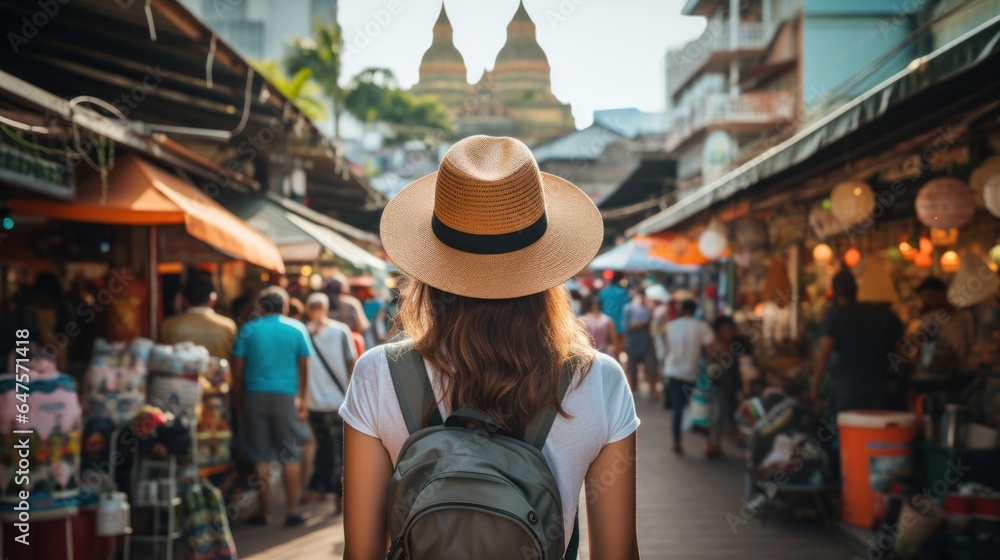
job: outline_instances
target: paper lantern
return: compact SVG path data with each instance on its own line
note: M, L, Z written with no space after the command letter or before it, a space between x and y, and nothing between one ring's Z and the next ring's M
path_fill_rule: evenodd
M946 229L930 228L930 240L935 247L948 247L953 245L958 242L959 233L958 229L954 228Z
M947 273L953 273L958 271L961 263L961 259L958 254L954 251L949 250L942 255L940 261L942 272Z
M957 179L945 177L931 180L919 191L915 203L915 208L918 219L924 224L931 227L945 229L962 227L971 220L975 212L975 201L971 189L964 183Z
M888 260L894 262L898 262L902 260L902 255L898 247L894 246L891 246L886 249L886 256Z
M988 211L996 217L1000 218L1000 174L988 180L983 187L983 191L984 205Z
M857 298L859 302L878 302L889 303L895 306L900 305L900 298L892 280L887 264L883 259L875 257L866 264L865 269L858 279L858 289Z
M812 253L814 261L818 263L828 263L833 257L833 251L831 247L824 243L822 243L815 246Z
M1000 156L995 155L987 158L973 171L970 177L969 184L977 204L981 206L985 203L984 194L987 186L992 180L995 184L997 179L1000 179Z
M857 266L860 262L861 258L861 254L859 250L855 248L850 248L844 255L844 262L847 266L852 267Z
M775 258L771 260L770 266L762 287L761 293L765 301L775 302L780 308L784 308L788 303L791 286L787 271L786 264L780 259Z
M921 253L916 256L914 260L914 264L918 267L923 268L930 268L933 264L933 259L931 253Z
M919 253L919 249L913 246L906 241L904 241L899 244L899 250L902 258L907 261L912 261Z
M992 262L996 263L1000 263L1000 242L991 248L989 252L989 258Z
M705 230L699 237L698 246L701 253L708 259L717 259L723 255L727 247L727 240L725 234L719 230L710 228Z
M934 248L933 244L930 239L925 237L921 237L919 241L919 253L924 254L928 254L932 253Z
M870 186L862 181L851 180L840 183L835 186L830 196L832 214L846 226L854 225L870 217L875 207L875 196Z
M948 301L958 308L963 308L973 306L993 298L1000 290L1000 279L990 265L974 254L966 254L961 263L956 275L949 286L947 295Z

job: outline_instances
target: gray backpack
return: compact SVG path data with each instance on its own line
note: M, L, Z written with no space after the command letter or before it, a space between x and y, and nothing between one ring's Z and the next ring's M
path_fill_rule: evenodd
M410 435L401 448L395 470L388 486L387 502L388 524L393 541L386 560L515 559L538 560L558 560L563 557L565 546L562 510L557 483L540 451L557 413L554 406L542 412L529 423L520 438L503 434L495 421L486 414L469 408L458 409L443 423L422 358L412 347L411 341L403 340L386 344L386 352L396 394ZM568 387L569 369L563 371L560 401Z

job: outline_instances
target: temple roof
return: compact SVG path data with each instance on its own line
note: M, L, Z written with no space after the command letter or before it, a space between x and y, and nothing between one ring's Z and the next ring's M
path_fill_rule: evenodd
M434 25L432 44L424 54L421 60L421 66L446 64L450 66L459 65L463 68L461 74L464 80L465 70L464 58L454 45L452 38L452 26L446 12L445 7L442 1L441 11Z
M502 74L504 63L521 62L547 62L547 56L536 40L536 27L526 10L522 0L507 28L507 39L496 60L495 69L500 69Z

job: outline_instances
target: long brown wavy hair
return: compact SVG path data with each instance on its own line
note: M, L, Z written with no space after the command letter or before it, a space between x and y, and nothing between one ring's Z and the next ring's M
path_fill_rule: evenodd
M491 300L459 296L436 289L412 278L406 278L400 287L400 307L397 319L420 353L443 377L452 410L468 407L490 414L506 431L519 434L536 414L555 402L561 414L566 415L557 399L563 364L568 363L577 376L585 375L595 355L585 325L573 315L569 298L563 287L558 286L541 293L513 299Z

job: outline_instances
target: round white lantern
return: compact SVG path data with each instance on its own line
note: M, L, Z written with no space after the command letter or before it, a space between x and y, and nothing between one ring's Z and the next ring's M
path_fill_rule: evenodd
M973 192L977 204L981 206L984 205L984 195L987 184L992 180L995 182L1000 178L1000 155L995 155L987 158L971 173L969 185Z
M875 207L876 202L874 193L869 185L862 181L851 180L836 184L830 196L832 214L846 226L854 225L870 217Z
M715 229L705 229L699 237L698 246L702 255L711 260L717 259L723 255L727 247L727 240L725 235L721 232Z
M983 193L984 205L989 212L996 217L1000 218L1000 174L986 181L983 187Z
M823 242L814 247L812 253L814 261L818 263L828 263L833 257L833 251L831 247Z

